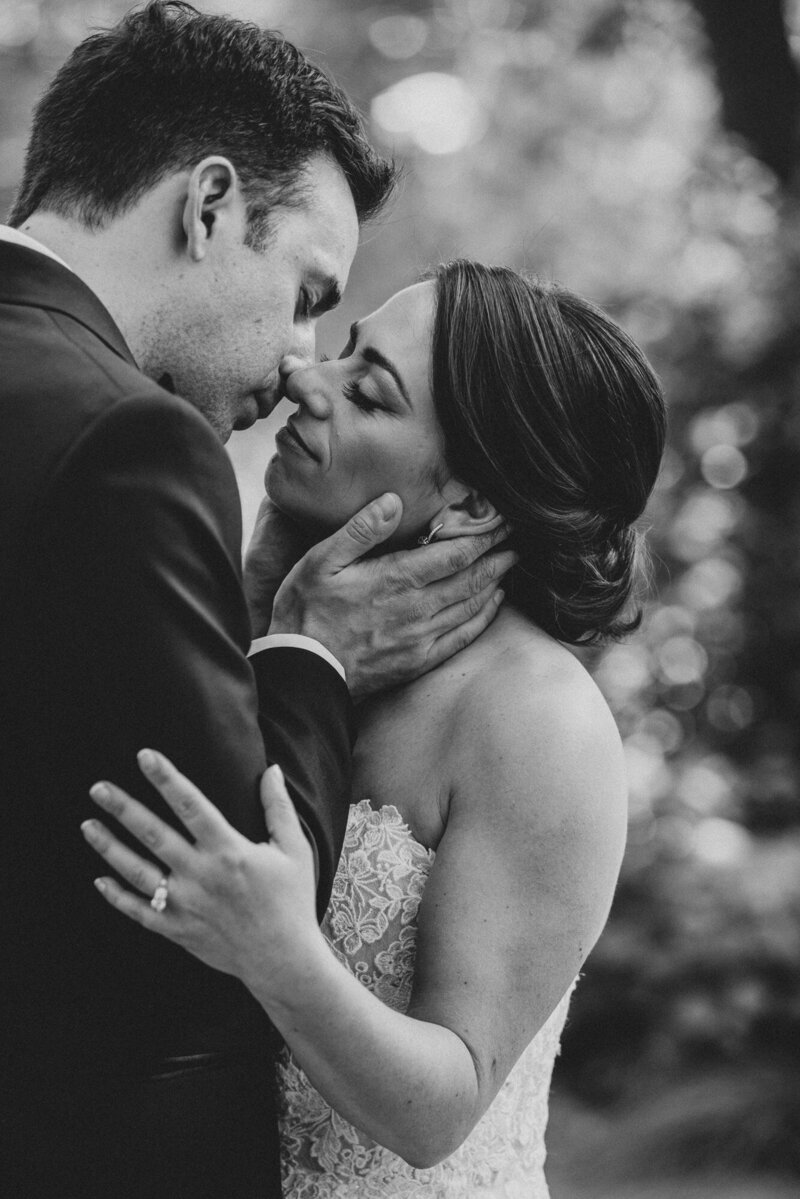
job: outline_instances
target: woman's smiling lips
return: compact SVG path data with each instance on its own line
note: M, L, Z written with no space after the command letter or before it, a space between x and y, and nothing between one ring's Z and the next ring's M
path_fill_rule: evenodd
M286 425L281 428L276 435L276 442L295 452L301 452L316 461L318 457L309 447L302 438L289 420Z

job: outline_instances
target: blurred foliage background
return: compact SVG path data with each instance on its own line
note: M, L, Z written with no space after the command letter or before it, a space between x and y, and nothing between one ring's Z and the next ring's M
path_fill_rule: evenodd
M800 0L402 0L397 3L335 0L200 0L198 5L281 29L335 76L363 108L377 143L394 151L405 167L402 190L390 214L365 232L344 305L321 330L321 349L338 350L348 324L437 261L459 253L552 276L608 307L647 350L665 382L671 410L670 446L648 518L655 584L642 628L632 639L586 658L618 719L628 758L632 798L629 847L612 916L576 995L556 1077L551 1158L554 1196L717 1194L749 1196L789 1193L800 1172L800 558L800 211L798 201ZM0 1L0 201L6 209L20 176L31 109L45 81L92 26L109 24L128 7L126 0ZM281 411L263 428L235 438L231 447L250 523ZM673 1190L646 1189L669 1176Z

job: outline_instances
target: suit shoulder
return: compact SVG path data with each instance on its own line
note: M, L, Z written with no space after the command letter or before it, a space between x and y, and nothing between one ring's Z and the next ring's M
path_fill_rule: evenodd
M5 413L11 403L24 403L29 424L47 416L50 420L62 413L64 420L78 423L132 393L143 389L155 391L162 390L102 340L100 336L67 313L33 306L3 306L0 333L5 372L0 388L0 402Z
M145 466L189 480L216 507L232 543L240 536L240 515L235 480L228 456L210 425L189 403L168 393L118 354L78 320L39 308L7 305L0 316L0 355L4 368L0 382L0 422L5 436L0 441L0 591L16 577L18 560L31 543L31 532L59 488L77 482L82 475L98 478L112 461L119 465Z
M0 385L0 422L13 437L6 437L6 453L13 443L14 458L25 463L25 477L34 492L37 478L49 480L85 439L104 432L109 437L117 427L129 435L138 424L158 425L165 439L178 427L184 438L203 442L220 461L228 459L208 422L188 402L166 391L104 342L100 336L67 313L34 307L9 306L3 309L0 332L4 372ZM162 445L162 437L154 445Z

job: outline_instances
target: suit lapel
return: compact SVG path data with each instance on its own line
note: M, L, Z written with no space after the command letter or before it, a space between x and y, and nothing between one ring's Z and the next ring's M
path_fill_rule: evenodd
M77 321L93 333L111 350L131 365L137 365L123 337L111 316L95 294L70 270L47 256L23 246L0 240L0 303L36 307L65 314Z

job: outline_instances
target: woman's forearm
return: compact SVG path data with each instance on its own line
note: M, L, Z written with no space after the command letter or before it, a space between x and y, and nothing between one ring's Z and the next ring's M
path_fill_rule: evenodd
M447 1027L408 1017L387 1007L337 961L321 935L303 959L278 1001L273 988L249 980L248 985L286 1041L299 1065L329 1105L372 1139L392 1150L415 1167L431 1166L456 1149L474 1125L479 1113L479 1086L472 1055L463 1040Z
M315 921L312 855L277 766L269 768L261 783L270 842L251 843L228 824L214 806L162 756L150 751L140 759L143 771L194 838L190 841L112 783L92 789L97 804L153 849L170 872L168 916L154 910L148 897L160 886L161 866L139 857L96 820L82 825L86 840L136 891L128 891L110 876L97 880L105 900L122 913L189 950L211 967L240 978L264 1008L321 1095L346 1119L417 1167L429 1166L451 1153L471 1130L487 1099L469 1044L445 1025L396 1013L366 989L334 956Z

